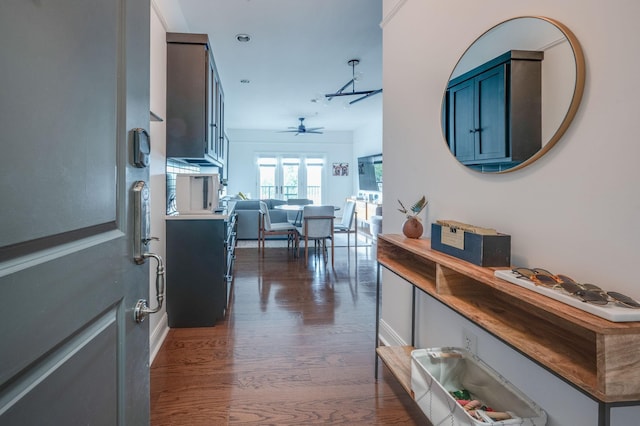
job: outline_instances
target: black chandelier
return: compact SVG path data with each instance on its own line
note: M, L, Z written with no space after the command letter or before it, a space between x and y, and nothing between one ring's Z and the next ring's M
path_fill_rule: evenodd
M348 104L351 105L362 100L374 95L382 92L382 89L362 91L355 91L355 83L358 79L355 72L355 66L359 64L360 60L356 59L352 59L348 61L348 65L352 67L352 78L343 86L339 90L334 93L330 94L325 94L325 96L330 102L334 97L345 96L356 96L360 95L360 97L356 99L349 102ZM351 91L344 91L351 85Z

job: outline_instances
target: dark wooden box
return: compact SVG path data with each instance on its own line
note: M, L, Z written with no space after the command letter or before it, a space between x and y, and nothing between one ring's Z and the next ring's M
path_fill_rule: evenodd
M434 223L433 222L431 232L431 248L480 266L511 266L510 256L511 236L506 234L490 235L475 234L470 232L464 232L464 250L452 246L447 244L443 244L441 240L442 226Z

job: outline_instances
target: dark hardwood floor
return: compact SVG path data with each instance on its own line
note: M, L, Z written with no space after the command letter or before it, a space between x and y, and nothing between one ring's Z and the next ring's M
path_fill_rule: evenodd
M171 329L151 368L151 425L301 425L324 424L373 425L429 425L428 420L381 363L378 382L374 378L375 293L375 247L358 247L357 275L353 248L336 247L335 269L312 256L305 267L304 258L296 259L284 248L268 248L262 258L254 248L238 248L231 307L226 319L214 327Z

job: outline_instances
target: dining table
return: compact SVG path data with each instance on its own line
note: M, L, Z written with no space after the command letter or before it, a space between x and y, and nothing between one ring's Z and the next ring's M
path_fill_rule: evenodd
M299 205L291 204L293 205L285 204L277 205L273 207L274 209L287 211L288 212L296 212L296 216L293 224L296 226L302 226L302 218L303 212L305 205ZM336 211L340 209L340 207L334 206L334 210ZM311 204L314 206L318 206L319 205Z

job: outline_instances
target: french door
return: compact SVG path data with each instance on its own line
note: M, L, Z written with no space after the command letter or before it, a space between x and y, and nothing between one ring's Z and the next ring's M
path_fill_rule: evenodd
M325 161L320 157L285 155L262 155L257 158L258 174L258 193L260 199L272 198L286 200L296 198L308 198L313 200L314 204L322 204L322 189L324 165Z

